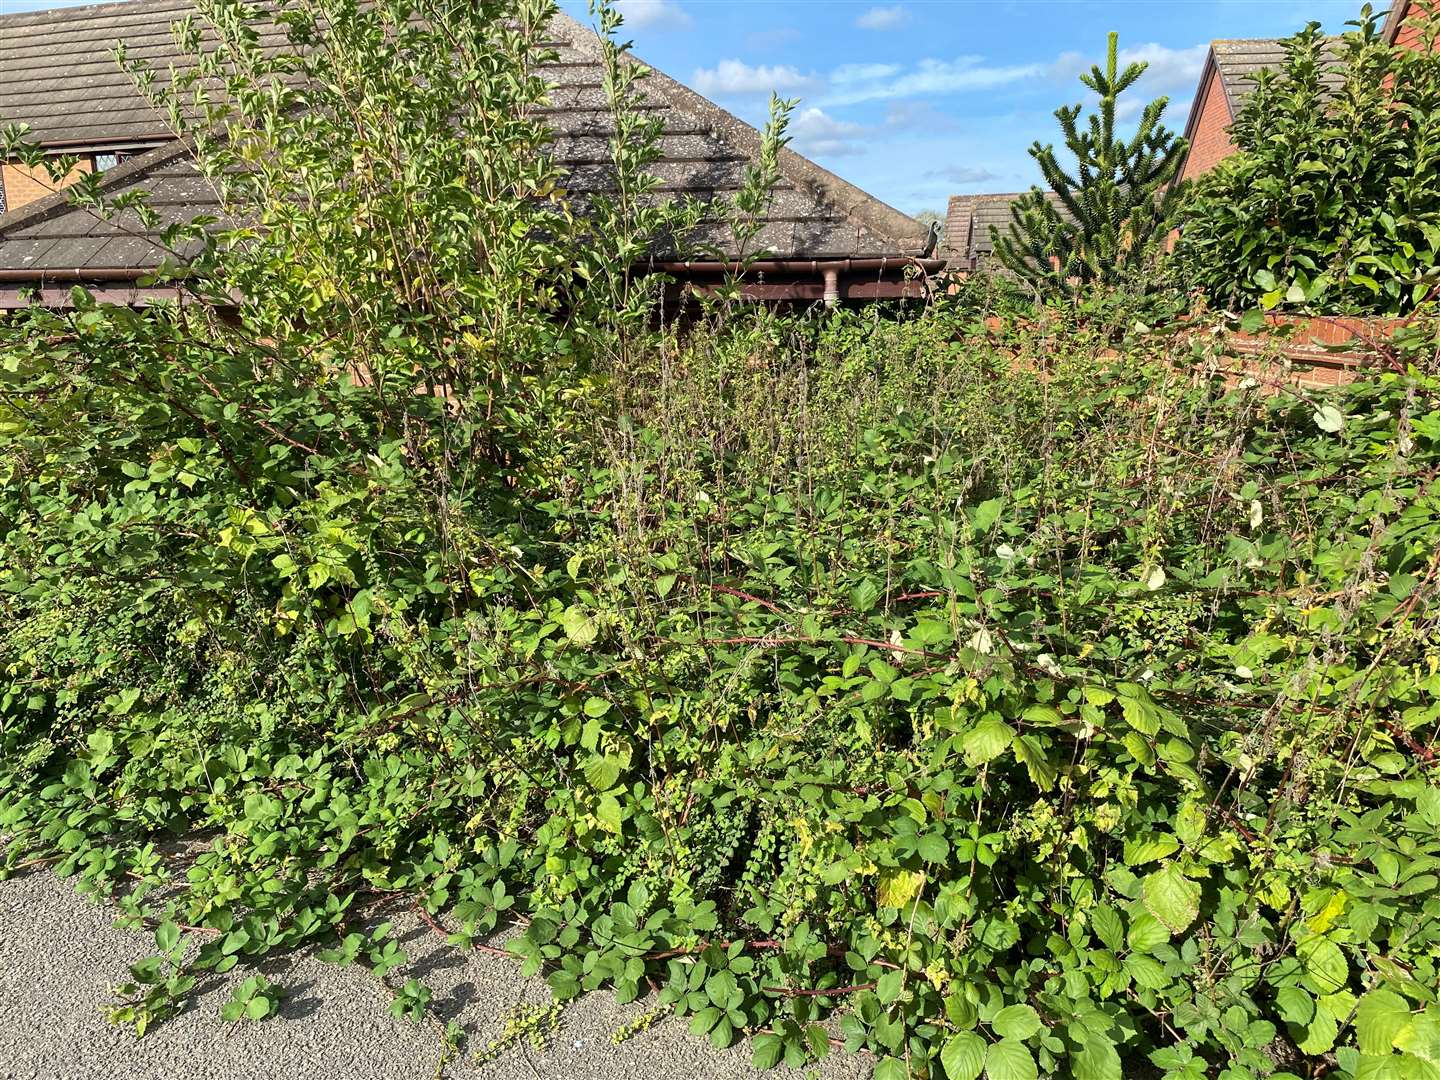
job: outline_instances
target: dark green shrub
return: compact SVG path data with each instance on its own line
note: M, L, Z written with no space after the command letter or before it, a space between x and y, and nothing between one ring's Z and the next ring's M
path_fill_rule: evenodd
M1261 72L1230 133L1238 151L1199 180L1181 215L1181 236L1174 257L1178 279L1220 308L1235 310L1256 306L1338 314L1405 314L1426 300L1440 282L1436 269L1440 240L1440 57L1433 49L1435 25L1424 25L1424 47L1413 51L1386 44L1367 4L1356 28L1331 43L1315 23L1285 42L1286 60L1281 70ZM1339 87L1326 85L1325 72L1338 73Z

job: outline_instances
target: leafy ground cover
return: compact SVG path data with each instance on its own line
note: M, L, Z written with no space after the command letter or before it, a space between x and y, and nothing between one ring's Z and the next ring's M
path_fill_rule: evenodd
M398 1016L430 1016L424 981L396 978L402 947L366 916L382 903L415 903L462 948L515 929L506 951L564 998L601 987L687 1016L695 1034L723 1045L749 1035L758 1065L802 1064L839 1044L874 1054L880 1079L1131 1075L1431 1077L1440 1072L1440 789L1437 785L1440 401L1434 325L1416 320L1384 369L1326 396L1215 375L1204 344L1070 309L1045 322L1043 339L987 328L984 288L917 310L779 317L721 298L678 331L647 323L648 287L624 272L638 237L670 218L624 193L644 189L646 139L626 136L615 167L637 181L583 221L564 209L532 111L546 90L527 74L549 10L441 9L417 29L406 7L336 5L327 8L345 46L283 60L232 49L235 111L216 105L198 155L243 227L207 233L185 284L201 297L241 300L230 317L191 303L139 313L92 303L0 323L0 869L49 866L118 901L158 946L119 990L113 1017L142 1031L182 1006L197 979L309 943L388 982ZM773 130L732 220L742 238L761 214L780 134ZM263 1021L283 990L254 974L225 1015ZM627 67L611 51L609 87L623 117ZM220 29L245 44L244 19L215 4ZM179 837L201 842L193 859L166 856Z
M33 317L7 355L3 808L8 869L45 859L159 923L160 956L137 969L124 1019L161 1019L195 976L313 940L382 974L401 958L396 944L350 931L357 903L414 896L466 945L516 921L526 930L509 948L563 997L602 986L672 1007L718 1044L752 1032L757 1063L803 1062L838 1039L879 1054L878 1076L1120 1076L1123 1061L1149 1057L1164 1073L1430 1075L1436 1052L1437 841L1435 588L1440 407L1434 377L1386 374L1324 402L1233 388L1146 360L1145 338L1107 368L1059 357L1053 373L1021 372L955 341L961 324L939 312L912 323L771 321L651 344L650 363L592 384L564 452L507 494L508 517L435 519L423 514L404 454L292 453L259 426L248 443L197 436L195 414L222 422L231 401L199 394L182 410L126 384L134 341L105 341L122 316ZM211 840L176 883L155 843L199 830ZM310 418L293 441L322 443L346 421ZM406 984L396 1003L423 1017L424 986ZM151 890L180 885L178 900L151 905ZM182 961L181 924L203 943ZM235 1012L263 1013L265 986Z

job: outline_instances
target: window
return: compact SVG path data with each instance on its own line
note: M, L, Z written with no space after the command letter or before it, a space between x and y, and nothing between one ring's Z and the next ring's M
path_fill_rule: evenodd
M99 153L94 155L93 160L93 167L95 172L99 173L114 167L121 160L121 156L117 153Z

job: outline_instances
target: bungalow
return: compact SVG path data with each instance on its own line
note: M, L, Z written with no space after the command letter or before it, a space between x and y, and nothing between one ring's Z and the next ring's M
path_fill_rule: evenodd
M24 123L47 151L78 157L77 172L105 172L100 187L111 195L142 188L165 221L185 220L215 211L216 195L193 161L115 63L111 49L122 39L131 57L149 59L158 69L177 61L170 26L190 10L187 0L128 0L124 2L0 16L0 124ZM831 302L917 295L925 286L915 278L940 270L932 235L916 221L787 148L780 156L781 180L756 244L765 250L747 287L754 296L773 300ZM143 303L149 294L138 284L162 261L157 235L130 231L73 206L44 178L13 162L0 165L0 307L15 307L37 289L45 302L63 304L77 282L116 302ZM645 107L660 113L662 158L654 167L664 192L722 201L736 191L761 145L758 131L658 70L645 82ZM608 186L609 167L599 42L591 30L560 13L550 27L556 56L547 73L554 87L547 111L556 135L554 154L570 173L570 189L579 200ZM695 260L679 250L656 250L650 264L700 285L713 284L732 264L724 259ZM702 223L700 241L722 247L729 235L717 219Z

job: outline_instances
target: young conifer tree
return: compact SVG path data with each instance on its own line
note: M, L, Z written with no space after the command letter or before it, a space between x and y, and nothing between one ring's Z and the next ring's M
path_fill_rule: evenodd
M1119 95L1134 85L1148 65L1135 61L1118 72L1116 32L1109 34L1106 68L1095 66L1079 80L1099 97L1099 111L1088 114L1083 130L1079 124L1082 105L1063 106L1054 112L1062 130L1064 144L1074 158L1073 172L1060 165L1054 145L1034 143L1029 152L1039 165L1050 192L1034 187L1011 204L1013 220L1003 234L992 226L992 241L1001 264L1031 286L1040 296L1067 296L1093 284L1137 283L1162 247L1180 185L1173 183L1188 144L1160 123L1169 98L1161 97L1145 106L1134 134L1126 140L1116 134Z

